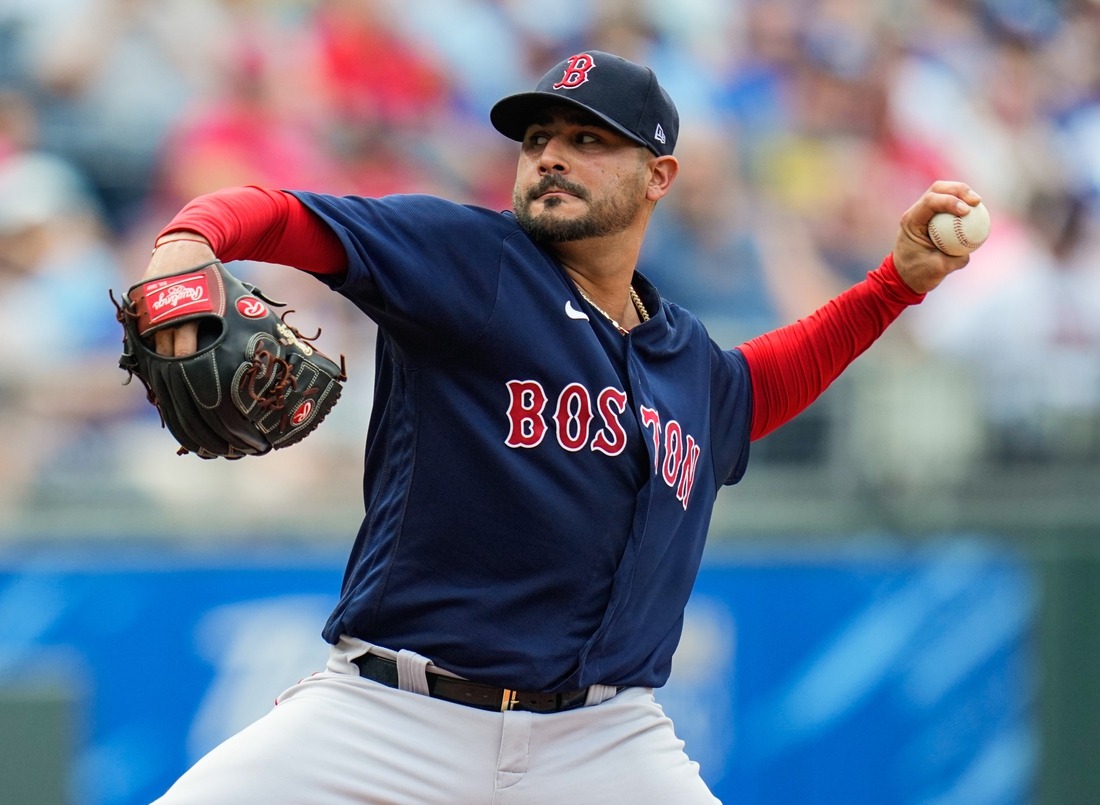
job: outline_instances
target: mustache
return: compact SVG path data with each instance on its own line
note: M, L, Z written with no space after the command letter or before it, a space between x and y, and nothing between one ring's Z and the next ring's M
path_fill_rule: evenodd
M563 191L574 195L583 200L589 200L589 193L584 187L561 177L551 174L544 177L526 193L529 201L533 201L538 197L554 189Z

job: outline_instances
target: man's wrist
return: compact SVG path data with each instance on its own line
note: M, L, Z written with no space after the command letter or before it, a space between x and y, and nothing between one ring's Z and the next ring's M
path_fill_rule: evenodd
M884 285L897 301L906 305L919 304L925 297L926 293L914 289L898 269L893 253L889 253L884 259L878 270L884 281Z
M187 270L195 266L209 262L217 257L209 242L199 236L195 238L187 237L179 237L173 238L165 236L157 240L147 268L144 274L145 278L164 276Z
M187 230L178 230L160 235L155 241L152 253L155 253L158 249L171 243L184 242L189 242L203 245L212 250L212 245L209 240L199 233Z

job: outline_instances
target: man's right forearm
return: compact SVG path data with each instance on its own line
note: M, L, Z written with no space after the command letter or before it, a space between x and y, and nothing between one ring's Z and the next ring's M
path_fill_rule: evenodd
M184 207L160 233L157 243L188 237L187 233L198 234L207 241L217 258L224 261L245 259L289 265L315 274L338 274L347 271L347 256L342 244L329 226L290 193L249 186L225 189L196 198Z
M750 439L761 438L791 419L811 404L840 374L849 364L872 344L908 305L917 304L925 297L910 289L898 272L891 255L863 281L828 303L809 317L753 339L739 347L749 366L753 392L753 408Z

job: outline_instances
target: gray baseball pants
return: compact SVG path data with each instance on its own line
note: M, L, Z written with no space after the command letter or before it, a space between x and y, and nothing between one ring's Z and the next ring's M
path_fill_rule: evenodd
M435 699L414 691L425 688L426 659L404 652L400 690L362 678L351 660L373 648L365 642L345 638L332 649L326 671L308 678L284 692L268 714L213 750L182 776L155 805L590 805L712 805L718 803L698 774L698 765L688 759L670 721L647 688L627 688L607 700L561 713L489 712Z

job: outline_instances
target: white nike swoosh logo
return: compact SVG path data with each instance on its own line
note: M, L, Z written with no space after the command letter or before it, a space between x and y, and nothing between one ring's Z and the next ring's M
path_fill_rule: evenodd
M570 318L576 320L589 320L589 316L585 313L573 307L571 300L566 302L565 308L566 315Z

